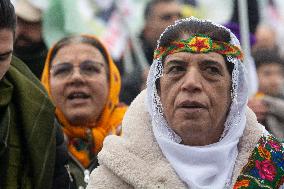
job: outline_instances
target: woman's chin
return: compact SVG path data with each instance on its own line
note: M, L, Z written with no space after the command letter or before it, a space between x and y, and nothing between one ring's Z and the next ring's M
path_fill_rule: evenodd
M94 122L94 117L92 117L88 114L82 114L84 113L78 114L78 113L71 116L67 116L69 117L68 119L71 124L75 126L90 125L92 125L95 121Z

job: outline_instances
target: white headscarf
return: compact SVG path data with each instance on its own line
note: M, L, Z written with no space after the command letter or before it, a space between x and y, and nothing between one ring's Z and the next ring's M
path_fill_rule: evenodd
M168 125L164 117L162 104L156 88L155 81L163 75L163 67L161 59L154 60L149 73L147 81L147 106L152 119L152 125L155 137L163 153L182 180L192 189L218 189L227 188L232 184L231 181L232 174L236 158L238 154L237 144L244 131L246 120L245 114L248 95L248 90L244 65L239 59L227 55L227 60L235 65L232 74L232 101L229 113L224 126L224 132L220 138L219 142L204 146L191 146L180 144L181 139ZM176 21L174 25L168 27L161 36L160 39L169 28L184 22L203 22L206 20L200 20L193 17ZM240 46L239 41L231 31L218 24L212 23L214 25L225 29L230 32L231 38L230 44L237 46ZM159 46L160 40L158 42L157 48Z

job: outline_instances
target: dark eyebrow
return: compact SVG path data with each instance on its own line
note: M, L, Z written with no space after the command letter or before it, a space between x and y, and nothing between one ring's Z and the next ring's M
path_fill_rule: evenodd
M12 50L5 52L0 54L0 56L5 56L10 54L14 51Z
M213 65L216 65L222 67L223 67L221 63L217 61L209 59L205 60L201 60L200 63L204 65L211 65L209 64Z
M61 65L68 65L72 63L65 61L67 62L57 62L57 63L52 65L52 66Z
M62 67L70 66L71 65L72 67L71 63L67 62L57 62L56 64L52 64L51 67L51 69L53 69L57 67L61 68Z
M97 65L100 65L101 67L105 67L105 64L101 62L90 60L86 60L81 63L89 63Z
M171 60L167 62L166 62L163 64L168 65L171 64L169 65L174 64L186 65L189 63L187 62L182 60L178 60L172 59L174 60ZM166 67L165 65L164 67Z

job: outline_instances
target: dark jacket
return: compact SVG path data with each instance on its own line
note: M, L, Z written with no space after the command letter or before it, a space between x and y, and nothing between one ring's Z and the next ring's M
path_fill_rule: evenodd
M61 186L57 182L59 175L63 182L69 182L69 177L66 177L66 170L63 163L58 162L59 155L56 155L56 152L62 151L60 138L61 132L54 125L54 107L49 99L47 94L41 84L25 65L18 59L13 57L10 68L3 78L0 82L0 167L0 189L7 189L17 188L26 189L42 189L50 189L54 186Z
M75 180L72 177L70 170L69 162L68 151L64 138L63 132L59 124L56 119L55 121L56 133L56 154L54 175L53 184L53 189L74 189L76 188L75 184Z
M59 165L58 166L58 167L62 167L57 169L59 170L55 170L55 181L57 185L54 186L53 189L61 189L65 188L69 186L64 180L65 178L66 181L66 176L63 176L63 175L67 174L71 181L70 184L71 189L85 188L87 185L91 171L97 167L98 165L97 157L95 156L93 160L91 162L88 168L85 168L68 150L66 144L68 143L68 139L66 135L65 134L65 139L61 131L62 125L61 126L57 119L56 120L56 125L61 134L56 137L57 138L58 138L60 142L58 142L57 149L57 153L58 155L56 159ZM62 169L64 164L66 169ZM62 176L64 179L61 179ZM66 171L67 168L67 173Z
M74 178L74 183L76 186L76 188L86 188L87 185L89 181L90 175L90 173L98 166L98 162L96 157L92 162L91 162L89 167L88 168L84 168L78 160L70 153L69 154L69 162L70 170L73 180Z
M24 62L35 76L39 79L40 79L42 74L45 63L45 61L47 54L48 50L44 42L41 42L34 47L28 48L21 48L19 49L15 48L14 51L15 56L16 56Z
M130 60L134 69L131 73L127 74L125 71L125 63L123 58L120 60L115 62L121 74L122 78L122 87L120 96L120 100L128 105L132 102L137 95L141 92L141 88L143 83L143 79L142 75L144 70L142 68L137 62L138 62L138 55L134 52L133 48L130 48L131 54L131 60ZM154 49L145 39L142 32L139 37L139 40L141 47L142 50L143 48L143 52L139 52L145 57L149 66L152 64L153 59Z

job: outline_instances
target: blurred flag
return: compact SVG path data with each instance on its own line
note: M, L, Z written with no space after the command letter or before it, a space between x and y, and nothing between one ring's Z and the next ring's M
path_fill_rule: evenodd
M79 7L78 0L50 0L48 7L44 14L43 21L43 32L44 38L46 42L49 47L54 43L60 39L66 36L71 34L86 33L95 33L95 27L90 27L82 16L78 8Z
M107 27L106 30L102 36L102 40L106 46L110 51L113 58L116 59L120 59L124 51L128 41L131 30L130 26L135 23L132 19L136 17L135 16L136 4L132 2L134 1L128 0L120 0L119 3L114 1L112 5L108 7L112 7L112 13L107 23Z

